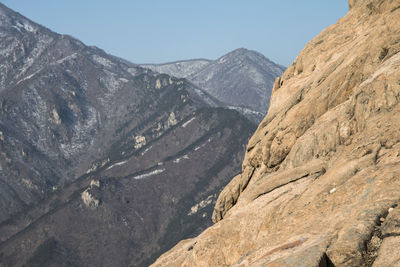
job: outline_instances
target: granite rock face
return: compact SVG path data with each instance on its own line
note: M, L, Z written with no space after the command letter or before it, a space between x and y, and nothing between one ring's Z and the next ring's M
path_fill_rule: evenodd
M232 180L219 196L213 214L214 225L195 238L183 241L156 261L154 266L380 266L398 266L400 244L399 237L400 157L400 0L359 0L349 2L349 13L309 42L293 63L275 83L268 113L249 142L241 173Z

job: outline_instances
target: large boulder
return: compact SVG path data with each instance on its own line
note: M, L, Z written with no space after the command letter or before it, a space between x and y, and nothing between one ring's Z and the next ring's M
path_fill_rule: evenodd
M196 238L183 241L156 261L154 266L330 266L395 266L399 264L398 252L400 248L397 223L400 218L398 205L400 197L400 33L400 0L351 0L349 13L335 24L324 30L307 45L280 79L276 80L268 113L249 142L242 168L242 173L235 177L219 196L214 211L213 220L217 223Z

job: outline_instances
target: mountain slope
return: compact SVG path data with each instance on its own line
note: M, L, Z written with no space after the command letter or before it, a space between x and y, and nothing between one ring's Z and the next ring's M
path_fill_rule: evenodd
M142 67L147 68L159 73L164 73L175 77L182 78L186 78L196 73L202 69L209 64L210 64L211 60L203 59L195 59L191 60L188 60L172 62L161 64L141 64Z
M0 262L2 266L91 265L123 266L128 265L143 265L173 245L174 240L166 237L173 232L177 240L195 235L207 227L217 193L227 182L228 178L238 173L245 143L256 126L237 112L217 107L219 103L200 89L184 80L157 73L107 54L95 47L89 47L71 37L54 33L0 4L0 211Z
M268 110L269 98L276 77L281 76L285 68L271 61L260 53L242 48L239 48L229 53L214 61L198 60L192 60L168 63L157 65L141 65L155 71L187 79L207 92L214 97L233 109L237 109L241 113L257 122L259 122Z
M364 0L351 0L349 13L336 24L329 27L312 40L297 57L295 61L275 84L268 113L249 142L242 168L242 173L235 177L220 194L212 218L217 223L195 238L182 241L173 249L158 259L153 266L398 266L400 242L398 235L400 215L399 205L400 193L400 136L399 132L400 118L400 22L400 1Z

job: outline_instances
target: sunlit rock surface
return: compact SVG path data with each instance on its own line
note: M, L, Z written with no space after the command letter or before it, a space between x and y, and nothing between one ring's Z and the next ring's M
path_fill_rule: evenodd
M156 261L155 266L333 266L398 266L400 245L398 236L399 228L400 165L400 0L359 0L348 2L351 8L348 14L309 42L281 78L276 80L268 113L249 142L242 168L242 173L235 177L219 195L213 215L214 225L195 238L182 241Z

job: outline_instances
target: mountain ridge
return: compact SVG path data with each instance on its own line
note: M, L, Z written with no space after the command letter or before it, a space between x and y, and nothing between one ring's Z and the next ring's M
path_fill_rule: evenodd
M0 211L0 265L5 266L125 265L144 266L180 239L192 236L202 231L210 222L209 217L218 192L230 177L238 173L245 143L256 125L235 111L220 107L220 103L201 89L183 79L157 73L111 55L96 47L88 47L75 38L55 33L0 5ZM165 239L173 231L175 239Z
M229 107L235 107L255 122L259 122L264 115L268 108L269 96L276 77L281 75L285 67L275 63L260 53L255 51L242 48L238 48L222 56L215 60L206 60L200 59L177 61L169 63L157 64L145 64L140 66L149 68L160 73L166 73L177 77L184 78L201 88L217 99L224 103ZM247 113L239 109L246 109L251 111Z
M212 61L212 60L204 58L194 58L192 59L186 59L178 60L168 61L161 63L138 63L138 65L145 65L160 66L173 64L183 62L200 61Z

